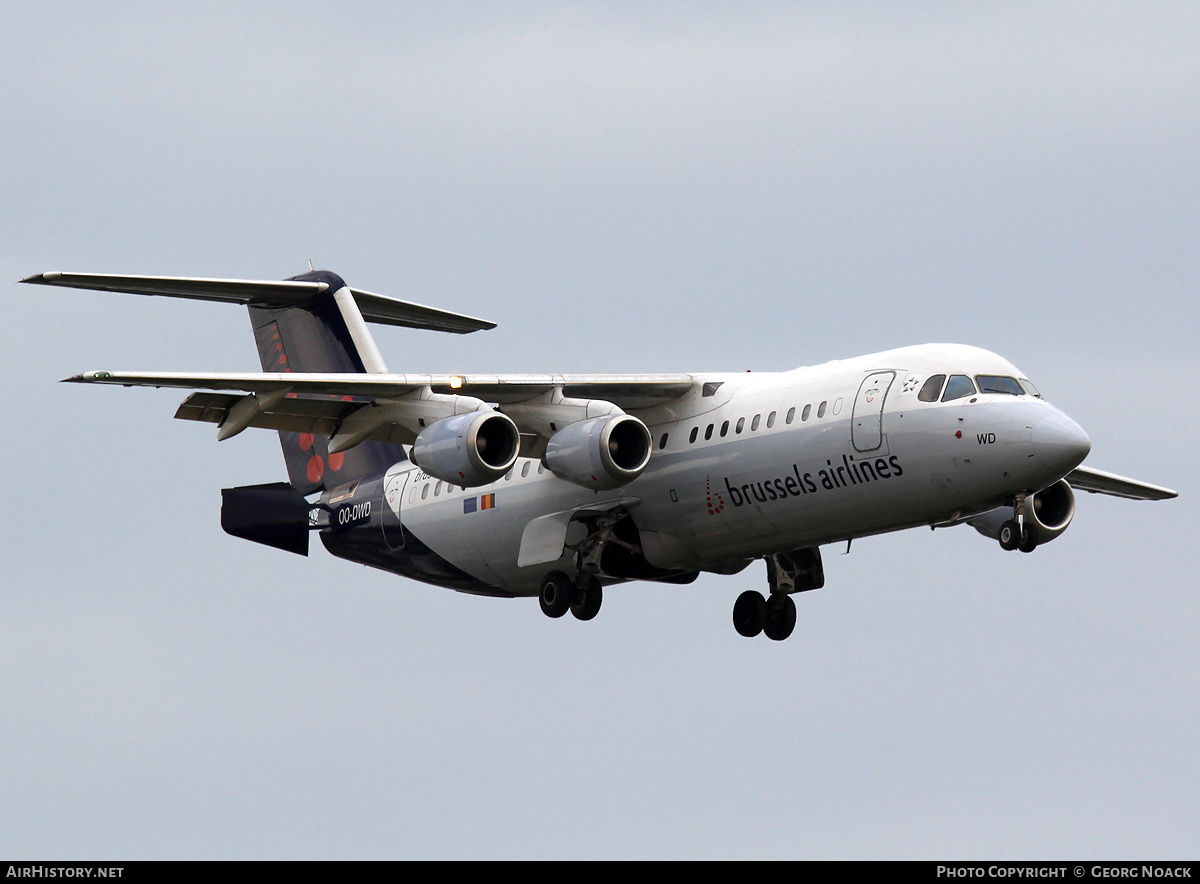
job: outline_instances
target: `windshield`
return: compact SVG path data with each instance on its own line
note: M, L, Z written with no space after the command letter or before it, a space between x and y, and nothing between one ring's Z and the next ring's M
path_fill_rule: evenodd
M976 380L982 393L997 393L1013 395L1022 395L1024 391L1016 379L1011 377L984 375L978 375Z

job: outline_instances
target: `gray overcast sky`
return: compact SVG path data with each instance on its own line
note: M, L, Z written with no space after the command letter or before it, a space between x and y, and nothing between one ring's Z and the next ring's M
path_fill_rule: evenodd
M461 339L383 328L375 336L392 371L585 371L776 370L929 340L978 344L1008 356L1093 436L1089 465L1177 488L1181 499L1156 505L1082 495L1072 529L1031 556L1007 554L969 528L896 534L825 550L827 588L798 598L799 626L787 643L740 639L729 624L736 593L765 581L762 566L680 587L633 584L611 589L595 622L548 621L533 600L483 600L405 581L315 553L306 560L230 538L219 530L219 488L285 478L276 438L259 430L218 445L210 428L172 420L178 393L62 386L56 380L85 369L255 370L258 361L241 308L7 285L0 365L9 429L0 448L11 467L0 632L0 856L15 858L1194 858L1200 850L1200 618L1192 541L1200 532L1195 403L1200 128L1200 6L1194 3L638 3L46 4L6 8L0 83L0 265L9 281L50 269L282 279L315 262L362 288L488 317L500 327Z

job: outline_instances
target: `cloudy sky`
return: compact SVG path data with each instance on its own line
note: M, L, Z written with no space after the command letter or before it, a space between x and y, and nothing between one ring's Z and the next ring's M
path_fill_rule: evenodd
M0 450L11 469L0 603L0 856L12 858L1186 858L1200 851L1200 614L1192 542L1200 530L1194 379L1200 269L1200 7L1193 3L580 3L45 3L6 8L0 67L0 267L7 276L0 368L9 426ZM178 392L63 386L57 380L86 369L258 370L244 310L218 305L16 286L18 278L51 269L283 279L314 262L362 288L494 319L498 329L461 338L384 328L375 337L392 371L640 372L778 370L924 341L968 342L1005 354L1092 435L1090 465L1179 489L1178 501L1144 504L1082 494L1072 529L1031 556L1006 553L968 528L908 532L825 549L826 589L798 597L799 623L790 641L742 640L729 624L733 598L765 581L761 566L683 587L633 584L611 589L596 621L547 620L533 600L483 600L403 580L315 553L307 560L230 538L219 530L219 488L285 478L276 438L259 430L218 445L210 427L172 420Z

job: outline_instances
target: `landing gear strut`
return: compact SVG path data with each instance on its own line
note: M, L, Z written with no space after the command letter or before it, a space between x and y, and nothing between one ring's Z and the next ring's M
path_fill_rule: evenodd
M1009 551L1018 549L1023 552L1032 552L1037 546L1039 541L1038 532L1036 524L1027 522L1024 516L1026 495L1021 493L1016 499L1014 505L1014 518L1003 523L1000 528L999 535L999 543L1002 549Z
M798 611L790 594L819 588L825 584L819 551L816 547L771 555L766 558L770 597L765 599L759 591L747 590L738 597L733 608L733 621L735 629L741 636L754 637L763 632L770 640L781 641L790 636L795 626Z

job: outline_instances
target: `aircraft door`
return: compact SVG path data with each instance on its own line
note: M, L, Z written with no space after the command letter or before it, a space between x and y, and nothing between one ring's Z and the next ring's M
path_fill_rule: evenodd
M401 507L403 494L410 471L407 470L386 475L384 483L381 520L385 542L390 549L403 549L404 541L401 519Z
M852 418L852 443L855 450L862 452L868 452L878 450L883 442L882 425L882 414L885 400L896 373L892 371L880 371L867 376L862 383L855 401Z

